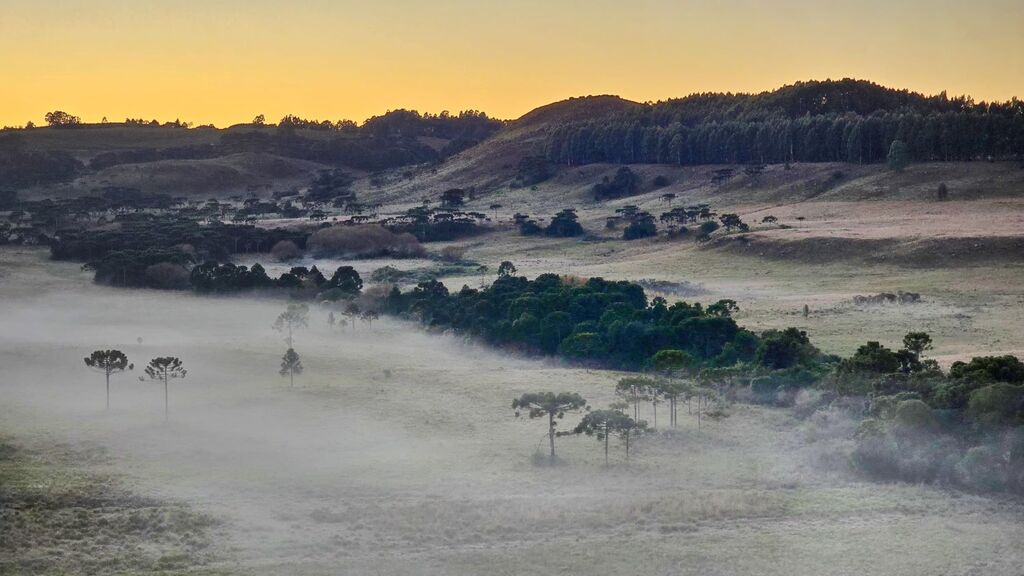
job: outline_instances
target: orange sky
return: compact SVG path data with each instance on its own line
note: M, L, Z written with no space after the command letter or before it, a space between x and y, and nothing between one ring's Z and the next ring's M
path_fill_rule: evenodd
M1024 0L721 0L717 1L489 0L295 0L288 2L221 0L0 0L0 126L39 122L46 111L60 108L90 121L142 117L226 125L249 120L260 112L271 122L288 113L319 119L362 118L401 106L426 111L481 109L496 117L514 118L541 104L577 95L610 93L636 100L658 100L699 91L758 91L804 79L855 77L929 93L944 90L988 100L1024 96Z

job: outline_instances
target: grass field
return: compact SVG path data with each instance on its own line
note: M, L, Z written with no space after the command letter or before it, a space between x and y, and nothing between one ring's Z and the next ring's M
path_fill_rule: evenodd
M629 462L614 442L611 467L604 467L600 444L592 438L558 438L561 467L536 466L531 460L545 449L544 423L513 417L510 400L522 392L543 389L580 391L595 408L611 402L616 373L568 368L551 362L514 358L392 320L344 331L328 329L323 311L314 310L310 327L295 336L306 369L292 390L276 371L285 344L269 326L283 305L276 300L202 298L189 295L100 288L73 264L48 262L42 250L0 250L0 364L6 368L0 383L0 429L9 444L29 447L49 476L110 478L134 497L216 520L206 556L181 557L170 573L305 574L786 574L1017 574L1023 561L1024 509L1018 501L977 497L920 486L866 483L849 474L842 455L852 423L838 416L798 420L785 410L735 405L726 419L698 424L682 410L679 428L638 443ZM815 339L841 349L857 328L890 324L901 310L818 313L830 299L869 285L915 281L937 286L953 280L945 271L898 277L881 270L863 284L841 279L845 270L788 267L744 281L736 264L656 254L571 252L574 274L684 277L705 286L711 296L741 294L741 324L808 323ZM178 355L189 370L188 378L171 383L169 423L163 424L160 388L127 375L114 379L111 411L103 412L103 377L88 371L80 359L95 348L120 347L137 365L156 355ZM560 264L560 243L522 244L518 237L498 237L470 253L488 263L516 245L516 261L528 275ZM83 563L58 563L82 543L60 530L48 537L39 573L98 574ZM995 332L1009 307L989 310L977 323ZM4 523L0 528L4 542L39 536ZM822 303L806 322L796 311L815 293ZM943 327L949 299L925 305ZM952 354L967 341L938 338L942 354ZM85 515L79 530L98 528L104 517ZM772 314L792 308L781 321ZM563 430L579 417L569 414Z

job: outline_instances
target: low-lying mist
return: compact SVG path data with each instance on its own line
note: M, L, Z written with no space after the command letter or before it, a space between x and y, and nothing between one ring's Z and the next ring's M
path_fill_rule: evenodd
M514 417L510 401L520 393L546 390L579 392L597 409L612 403L616 374L511 357L390 319L338 329L327 324L327 311L312 307L309 327L295 332L293 345L305 368L292 389L278 371L287 343L271 326L286 304L282 300L198 297L187 294L96 287L72 265L47 262L31 251L12 264L0 287L0 430L29 446L57 442L106 451L96 468L122 476L140 493L182 501L224 520L223 569L248 574L618 574L857 574L1012 573L1024 562L1018 544L1024 532L1019 505L917 486L861 483L821 456L821 441L842 442L831 426L797 420L787 411L736 404L727 418L698 425L681 407L679 429L638 441L627 463L621 445L611 443L612 464L605 467L601 444L589 437L559 437L560 466L535 466L533 456L546 450L545 421ZM82 363L93 350L112 348L125 352L135 370L111 377L111 409L105 410L104 379ZM165 424L162 385L138 379L146 362L157 356L179 356L189 373L169 384L169 420ZM568 414L559 429L570 430L580 416Z

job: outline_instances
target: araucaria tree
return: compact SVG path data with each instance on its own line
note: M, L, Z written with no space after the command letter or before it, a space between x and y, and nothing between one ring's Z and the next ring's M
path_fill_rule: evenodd
M628 432L636 428L636 422L631 418L619 410L613 409L605 409L588 412L574 430L576 434L584 433L589 436L595 436L599 441L603 441L604 445L605 464L608 465L608 452L609 438L612 434Z
M564 417L565 413L578 411L586 406L586 400L577 393L563 393L542 392L524 394L519 398L513 400L512 407L515 411L517 418L524 409L531 419L547 416L549 428L548 432L550 449L550 462L555 463L555 447L554 440L556 433L556 420Z
M280 371L281 376L288 376L290 379L290 387L294 387L294 376L303 372L303 368L299 354L292 348L288 348L282 359Z
M293 331L299 328L308 326L309 307L305 304L289 304L286 310L279 315L272 327L279 332L287 332L286 342L290 348L293 343Z
M169 380L184 378L187 374L180 359L175 357L159 357L151 360L145 369L145 374L151 381L162 382L164 387L165 395L165 422L168 418L169 411L168 390L168 384Z
M83 358L87 367L104 374L106 381L106 409L109 409L110 399L110 375L133 369L133 364L129 364L128 360L125 354L118 350L96 350L89 357Z

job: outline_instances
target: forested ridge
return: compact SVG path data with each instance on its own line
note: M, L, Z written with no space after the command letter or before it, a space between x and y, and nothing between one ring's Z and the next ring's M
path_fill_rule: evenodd
M684 165L750 163L821 162L871 163L885 161L894 140L903 141L913 161L967 161L981 159L1018 159L1024 156L1024 103L1016 99L998 103L976 102L969 97L927 96L908 91L886 88L867 81L845 80L803 82L759 94L733 94L705 93L632 107L605 117L566 122L556 127L546 140L546 154L551 161L571 165L600 162L617 163L660 163Z

